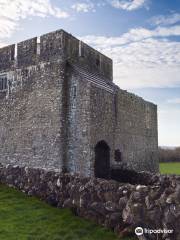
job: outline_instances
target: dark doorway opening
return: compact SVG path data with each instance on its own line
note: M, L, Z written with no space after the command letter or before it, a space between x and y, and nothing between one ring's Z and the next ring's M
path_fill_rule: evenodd
M100 178L109 179L110 177L110 149L106 142L104 141L99 141L95 147L95 160L94 169L95 177Z

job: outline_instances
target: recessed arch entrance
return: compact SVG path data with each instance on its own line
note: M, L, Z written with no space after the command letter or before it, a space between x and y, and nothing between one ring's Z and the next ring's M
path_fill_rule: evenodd
M110 177L110 149L107 143L103 140L97 143L94 149L95 153L94 173L95 177L107 179L111 178Z

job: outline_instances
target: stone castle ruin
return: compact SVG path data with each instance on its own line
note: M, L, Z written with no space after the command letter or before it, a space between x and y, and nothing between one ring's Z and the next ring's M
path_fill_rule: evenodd
M157 131L157 106L121 89L113 83L112 70L112 60L62 30L31 39L0 49L0 172L0 183L16 188L32 196L37 197L58 208L70 208L76 215L93 221L112 230L121 236L132 235L137 227L142 227L144 232L138 239L143 240L152 240L156 239L169 240L180 240L180 176L165 176L157 174L158 170L157 152L158 148ZM144 229L153 229L161 232L146 233Z
M42 35L40 38L34 38L0 49L0 157L0 161L4 164L9 164L39 168L64 170L73 173L77 173L86 177L92 177L109 178L112 171L123 168L138 171L145 171L158 172L157 152L158 148L157 125L157 106L137 96L119 88L113 82L112 60L62 30Z

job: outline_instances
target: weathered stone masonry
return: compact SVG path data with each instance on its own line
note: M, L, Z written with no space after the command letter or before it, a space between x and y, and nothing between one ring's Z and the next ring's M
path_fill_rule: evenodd
M93 221L114 231L122 236L130 234L134 234L134 229L139 226L147 229L158 230L165 230L166 232L162 234L145 234L139 237L140 240L180 240L180 176L165 176L155 175L148 173L138 173L133 180L134 185L127 183L120 183L113 180L108 180L96 178L84 178L76 174L63 173L58 171L49 171L45 169L39 169L0 164L0 182L16 188L26 193L31 196L35 196L58 208L71 208L75 214L82 217Z
M62 30L40 36L40 41L36 38L30 39L26 41L0 49L0 162L14 164L21 166L37 167L41 168L65 170L87 176L109 177L111 169L116 169L122 167L139 171L145 170L158 172L157 149L157 106L121 89L113 83L112 70L112 60Z

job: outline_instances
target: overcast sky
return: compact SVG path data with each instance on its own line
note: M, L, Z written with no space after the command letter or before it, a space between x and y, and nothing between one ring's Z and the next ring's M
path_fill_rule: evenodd
M3 46L20 41L58 29L63 29L82 39L89 44L109 56L114 60L114 82L122 88L126 89L158 104L159 126L159 145L170 146L180 146L180 0L100 0L98 1L90 0L7 0L0 0L0 46Z

